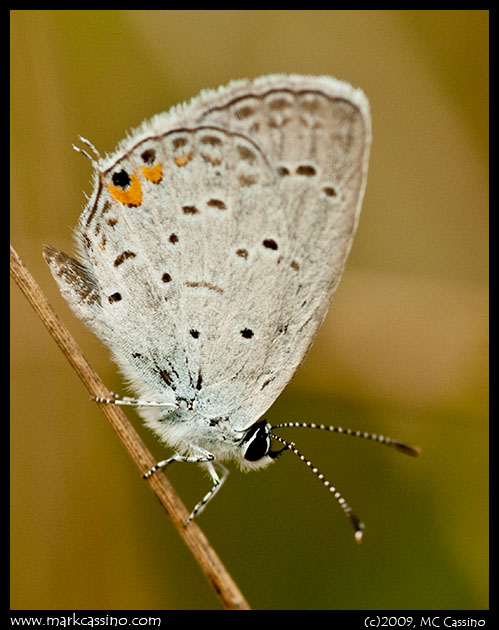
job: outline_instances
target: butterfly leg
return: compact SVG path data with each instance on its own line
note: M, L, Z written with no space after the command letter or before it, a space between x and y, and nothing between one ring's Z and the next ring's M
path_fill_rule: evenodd
M172 403L168 403L149 401L141 400L126 396L122 397L118 395L111 392L112 397L108 398L102 397L91 397L92 401L99 403L120 405L141 406L148 406L159 407L172 408L172 412L178 406Z
M210 491L205 495L201 501L196 504L186 522L186 526L190 522L203 511L207 504L221 488L229 473L228 469L218 462L207 463L207 468L212 478L214 484ZM216 466L219 470L221 476L219 477L215 469Z
M197 456L184 456L176 454L169 458L165 460L160 461L143 475L143 478L147 479L158 470L162 469L174 462L197 463L203 463L210 462L214 459L214 455L208 452L203 450L201 455Z
M213 482L213 486L209 492L204 496L202 500L195 505L185 524L186 525L192 521L198 514L200 514L207 504L219 490L228 476L229 472L223 465L218 462L214 462L214 456L207 451L203 450L201 455L197 456L184 456L176 454L169 458L159 462L143 475L143 478L147 479L158 470L164 468L173 462L198 463L205 463ZM216 467L220 471L220 477L216 471Z

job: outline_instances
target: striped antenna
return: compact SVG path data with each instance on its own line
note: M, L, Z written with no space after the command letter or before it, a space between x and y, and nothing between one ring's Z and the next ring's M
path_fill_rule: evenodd
M270 427L270 431L283 428L307 428L324 430L358 437L376 442L392 448L402 453L415 457L419 456L421 451L419 447L406 444L386 436L380 435L373 433L357 431L329 425L300 422L290 422L275 425ZM346 515L350 519L355 531L355 541L360 544L363 539L364 524L360 520L338 490L337 490L311 462L296 449L294 443L287 441L273 433L269 433L269 437L278 441L284 445L284 449L290 450L302 460L322 482L327 489L331 492Z
M271 430L283 428L306 428L319 429L362 438L380 443L390 447L402 453L415 457L420 456L421 450L418 446L414 446L395 440L390 437L367 432L355 431L351 429L346 429L329 425L311 423L297 422L290 422L276 425L271 427Z
M295 454L318 477L326 488L331 492L338 503L343 510L345 515L349 518L355 530L354 537L356 542L360 544L363 539L363 535L364 525L341 494L308 459L295 448L294 443L288 442L279 436L278 436L270 432L269 437L278 441ZM288 425L279 425L279 427L286 426Z

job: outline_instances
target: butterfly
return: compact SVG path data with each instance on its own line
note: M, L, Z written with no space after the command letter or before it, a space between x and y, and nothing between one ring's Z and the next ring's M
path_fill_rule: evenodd
M147 121L128 135L111 155L101 158L89 140L81 140L98 158L81 149L94 166L94 190L76 226L77 259L47 246L43 254L65 298L77 316L104 342L138 397L96 399L101 402L136 405L147 425L175 452L145 475L178 461L200 463L208 470L214 486L193 509L189 521L200 513L229 474L221 462L233 459L243 471L265 467L288 449L303 459L332 493L354 526L356 540L362 540L363 524L334 486L289 442L272 432L279 427L305 426L355 434L341 428L303 423L286 423L271 427L262 417L283 390L303 360L326 315L344 268L358 223L366 183L371 134L369 104L363 92L328 76L270 75L202 92L195 98ZM386 437L356 432L415 456L417 449Z

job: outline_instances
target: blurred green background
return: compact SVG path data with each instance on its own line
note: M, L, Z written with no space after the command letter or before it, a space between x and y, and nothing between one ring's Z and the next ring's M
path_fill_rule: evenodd
M11 241L111 391L126 392L105 348L69 311L40 255L44 242L70 253L73 229L90 189L91 164L70 147L82 133L103 153L111 151L129 128L178 102L233 79L278 72L329 74L363 88L370 100L373 119L373 142L366 198L353 252L329 315L304 365L266 417L272 422L307 421L330 423L382 433L421 445L424 454L418 461L361 440L297 430L285 432L342 492L366 523L365 543L355 545L350 524L316 479L290 454L265 471L246 475L235 471L199 522L254 609L484 609L488 600L488 11L18 11L11 11ZM12 289L11 607L25 609L219 609L219 602L105 420L15 285ZM195 466L176 466L167 473L189 507L206 492L209 482ZM129 414L159 460L166 453L131 410Z

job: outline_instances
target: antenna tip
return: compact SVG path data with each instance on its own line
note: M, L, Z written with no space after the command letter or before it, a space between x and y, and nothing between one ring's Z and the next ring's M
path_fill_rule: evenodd
M390 446L403 453L414 457L418 457L421 453L421 447L417 446L410 445L393 440L390 442Z
M362 543L363 539L365 526L363 522L359 520L357 516L352 512L350 515L355 531L354 536L355 542L358 544Z

